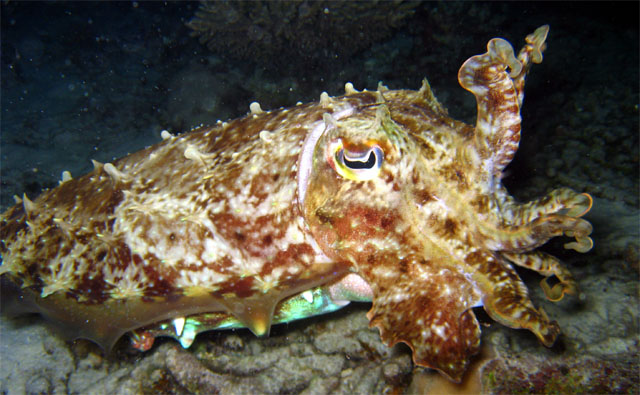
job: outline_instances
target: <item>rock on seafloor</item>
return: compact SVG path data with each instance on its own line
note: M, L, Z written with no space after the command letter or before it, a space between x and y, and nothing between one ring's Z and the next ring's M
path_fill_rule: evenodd
M26 319L21 322L2 321L3 336L23 336L24 342L10 344L2 343L2 356L16 355L4 361L0 389L4 393L43 392L72 393L266 393L381 393L402 389L409 383L413 366L408 348L400 346L390 349L382 344L376 331L369 329L362 305L338 313L328 322L310 320L284 326L276 326L268 339L259 339L246 330L231 332L213 332L199 336L191 350L184 350L174 341L162 341L151 351L144 355L127 353L125 343L114 354L105 358L95 345L85 341L77 341L69 347L37 323L25 327ZM23 355L34 355L29 360Z

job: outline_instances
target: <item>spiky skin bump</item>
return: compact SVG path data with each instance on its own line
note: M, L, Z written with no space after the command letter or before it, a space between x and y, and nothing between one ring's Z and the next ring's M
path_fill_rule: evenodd
M500 182L501 172L514 156L520 136L520 114L525 76L531 61L540 63L548 28L542 27L532 34L516 59L510 44L501 39L490 40L487 53L470 58L459 71L460 84L478 98L478 119L475 127L450 119L425 82L419 91L389 90L381 85L376 92L357 92L347 83L345 96L333 97L323 94L319 102L267 112L254 102L249 116L175 137L163 132L163 142L109 164L95 163L95 170L81 178L69 179L32 201L27 198L1 215L3 305L6 310L38 312L63 326L71 337L87 337L108 348L125 332L164 320L213 312L224 312L259 335L268 333L273 315L284 298L320 286L337 301L372 299L373 305L367 316L387 344L408 343L417 365L435 368L454 381L460 380L480 341L480 329L471 308L482 305L492 318L509 327L529 329L548 347L559 334L559 326L533 305L511 262L561 280L552 288L543 282L544 291L552 301L577 290L571 275L556 259L533 250L556 235L576 238L565 246L584 253L591 248L591 225L580 217L590 209L591 197L562 188L528 204L515 203Z

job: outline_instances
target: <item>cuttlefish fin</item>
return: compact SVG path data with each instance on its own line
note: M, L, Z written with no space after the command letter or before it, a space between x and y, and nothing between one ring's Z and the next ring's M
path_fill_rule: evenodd
M229 298L221 302L226 308L229 313L258 337L268 336L273 318L275 307L281 298L279 295L267 294L259 297L239 298Z
M478 294L468 280L461 274L455 271L425 264L414 268L415 273L398 276L392 281L382 282L386 285L374 285L373 305L367 316L370 321L370 327L378 327L382 339L389 347L400 342L406 343L413 350L413 360L417 365L436 369L452 381L460 382L471 357L478 352L480 343L480 329L475 316L470 308L480 303Z

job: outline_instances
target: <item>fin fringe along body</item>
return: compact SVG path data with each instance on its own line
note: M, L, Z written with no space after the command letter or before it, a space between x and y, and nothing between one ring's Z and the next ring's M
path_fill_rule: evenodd
M252 102L248 116L175 136L163 131L160 143L109 164L94 163L94 171L76 179L65 173L59 186L31 200L25 196L1 216L0 247L3 310L11 314L36 311L61 328L71 338L88 338L108 349L124 334L130 331L134 346L146 351L157 336L172 336L187 348L199 332L212 329L247 327L257 335L267 335L271 325L336 310L352 301L372 301L367 317L388 346L402 341L410 346L415 364L436 369L453 381L459 381L480 344L480 328L471 308L482 305L491 318L506 326L531 330L546 347L552 345L561 329L533 304L512 265L524 266L543 275L542 289L553 302L578 291L570 273L558 260L535 249L557 235L573 238L565 247L584 253L592 247L590 223L580 218L591 208L591 197L562 188L528 204L517 203L500 183L501 174L516 152L520 137L520 117L525 77L532 63L541 63L548 27L544 25L528 36L524 47L516 57L510 44L500 38L489 41L486 53L469 58L457 73L461 86L476 95L478 113L475 127L451 119L433 95L426 79L419 91L391 90L381 84L376 91L358 91L348 82L343 96L321 95L319 102L269 112ZM551 287L545 280L553 275L560 281Z

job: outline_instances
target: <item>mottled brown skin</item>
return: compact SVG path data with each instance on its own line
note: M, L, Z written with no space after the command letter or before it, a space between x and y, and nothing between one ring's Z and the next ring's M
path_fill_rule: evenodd
M508 327L529 329L548 347L560 332L558 325L533 306L511 262L561 280L553 287L541 282L546 295L553 301L576 291L575 281L556 259L534 250L552 237L564 235L577 239L565 246L584 253L591 248L590 223L578 218L590 209L591 197L562 188L539 200L518 205L500 184L501 172L514 156L519 141L524 79L532 61L539 64L548 28L543 26L530 36L516 59L510 44L501 39L490 40L487 53L470 58L459 71L460 84L478 98L478 119L475 128L451 119L433 96L426 81L419 91L389 90L381 85L376 92L357 92L347 83L345 96L331 98L324 93L319 102L265 113L254 103L248 117L174 137L164 134L165 141L110 164L98 164L90 174L61 184L32 201L25 198L2 215L1 242L4 309L37 312L65 327L71 337L87 337L108 348L126 331L164 320L212 311L227 312L257 334L267 334L274 311L282 299L320 285L340 303L341 295L356 295L352 300L372 299L373 305L367 316L386 344L408 343L418 365L434 368L458 382L480 343L480 329L471 308L482 305L492 318Z
M542 28L529 38L517 61L509 45L504 40L491 40L486 54L471 58L460 70L460 83L478 96L478 124L475 129L450 119L424 85L420 92L380 90L378 103L343 121L326 131L317 145L314 165L305 202L305 217L317 241L337 260L348 260L373 289L373 306L368 315L371 325L379 328L382 339L389 345L405 341L412 349L415 362L420 365L434 367L455 381L459 381L471 355L478 351L481 331L470 307L483 305L491 317L507 326L530 329L549 347L560 332L558 325L530 303L526 288L508 261L534 269L546 276L556 275L562 282L552 289L544 282L543 287L549 299L558 300L566 293L575 293L575 285L569 273L553 258L532 250L554 236L565 234L577 239L566 246L583 252L591 247L590 224L578 218L590 208L591 198L562 188L537 201L522 205L515 203L500 184L501 171L512 158L519 140L519 108L523 98L518 90L529 67L530 55L542 50L546 29ZM330 160L332 141L340 140L345 147L378 144L384 152L384 162L375 178L361 181L341 178ZM505 71L508 66L515 75L511 76Z
M94 171L82 177L64 182L57 188L45 192L31 203L27 199L2 215L2 272L21 285L32 308L55 321L64 322L72 336L90 337L109 348L123 333L140 326L164 319L207 311L228 311L258 334L266 334L275 304L283 298L345 274L349 268L337 267L307 241L295 201L295 180L298 151L307 129L289 121L303 115L306 123L323 116L310 114L317 105L304 105L288 111L257 114L216 127L191 132L180 138L170 137L163 142L114 162L119 175L105 170L107 165L97 164ZM267 141L258 135L261 130L275 130L282 125L286 126Z

